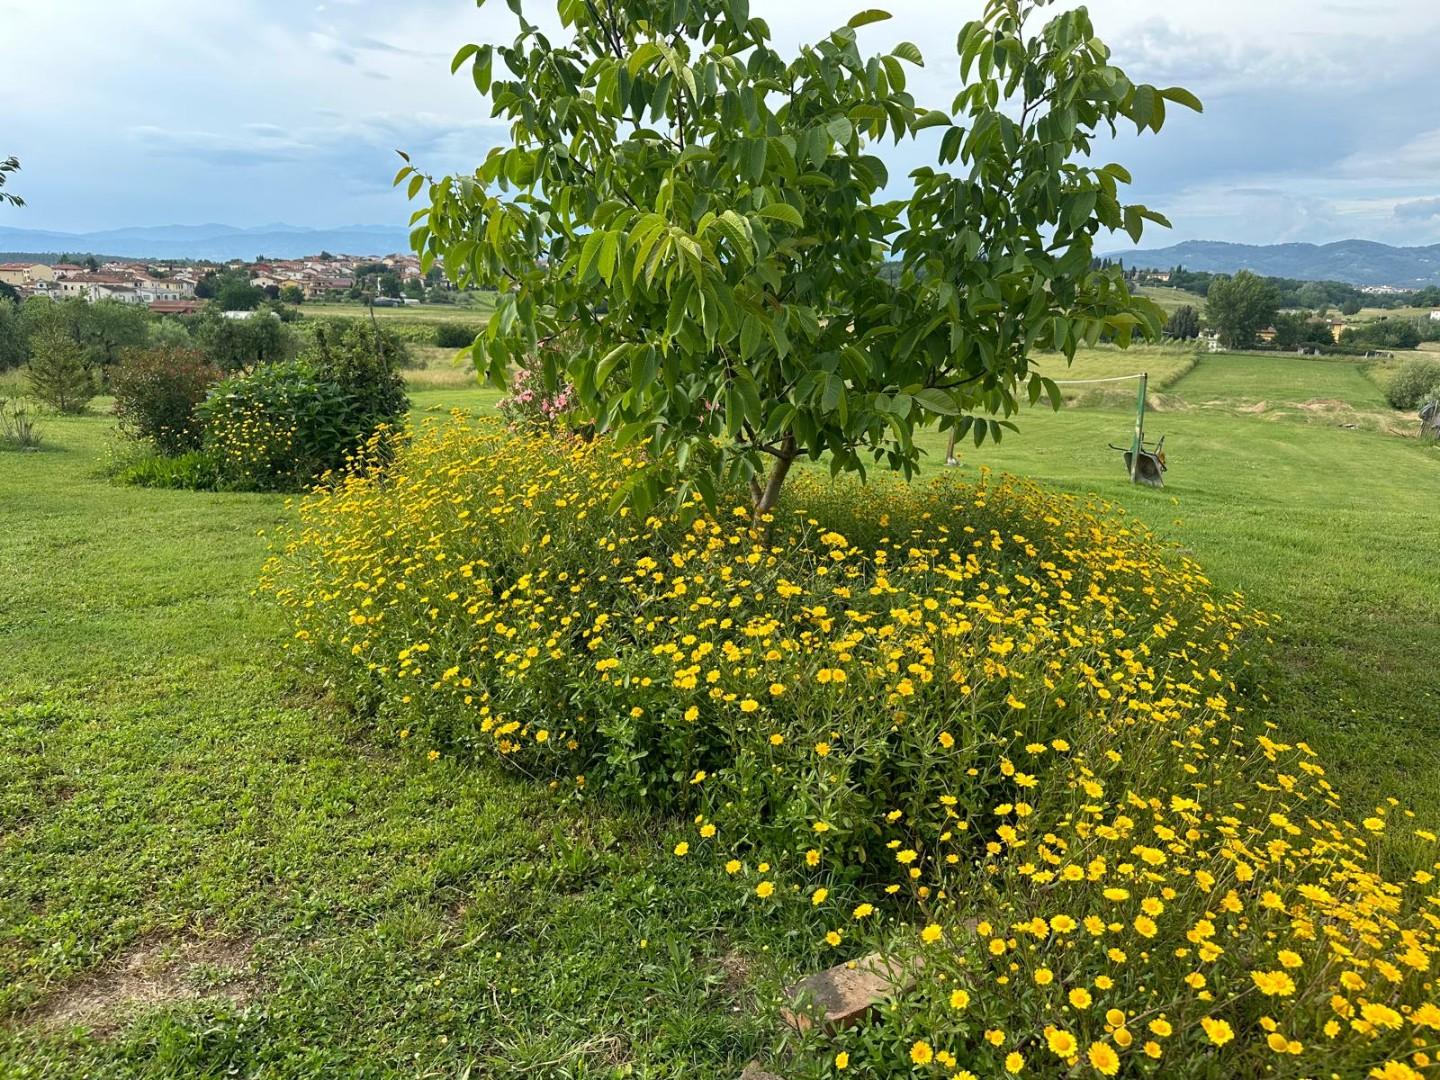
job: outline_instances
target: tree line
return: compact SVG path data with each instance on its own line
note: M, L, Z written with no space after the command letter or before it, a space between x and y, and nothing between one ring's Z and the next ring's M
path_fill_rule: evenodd
M1274 329L1268 344L1284 350L1308 345L1323 348L1339 346L1357 349L1414 349L1427 340L1440 340L1440 324L1425 318L1386 316L1345 328L1336 341L1325 303L1313 308L1297 302L1284 282L1243 271L1233 275L1209 275L1205 285L1204 322L1225 348L1253 348L1263 330ZM1165 337L1182 340L1198 338L1202 328L1201 312L1190 304L1173 311L1164 328ZM1318 299L1321 290L1301 291L1304 300ZM1320 286L1326 283L1307 282L1304 286Z
M1406 307L1440 307L1440 286L1429 286L1419 289L1390 294L1366 293L1356 286L1338 281L1313 281L1252 274L1274 292L1277 308L1319 311L1334 308L1347 315L1357 314L1364 307L1387 309ZM1236 276L1209 272L1189 270L1180 265L1170 269L1166 286L1192 292L1206 298L1214 281Z

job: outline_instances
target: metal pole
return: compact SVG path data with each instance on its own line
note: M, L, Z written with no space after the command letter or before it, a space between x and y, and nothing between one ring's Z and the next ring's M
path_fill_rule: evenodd
M1144 432L1144 421L1147 395L1148 373L1141 373L1137 401L1137 409L1134 440L1132 444L1130 471L1132 483L1139 483L1140 471L1140 456L1143 450Z

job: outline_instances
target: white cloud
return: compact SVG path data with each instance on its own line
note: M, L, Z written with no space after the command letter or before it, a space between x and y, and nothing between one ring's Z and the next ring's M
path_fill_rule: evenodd
M1432 218L1440 218L1440 197L1431 197L1400 202L1393 207L1393 216L1399 219L1409 221L1425 221Z
M0 68L27 96L7 117L1 152L21 154L26 177L26 225L83 228L179 220L224 220L246 225L283 219L309 225L402 220L409 208L389 187L396 147L414 151L430 169L451 170L474 164L502 135L466 76L451 77L448 59L464 41L509 41L514 19L498 1L477 9L471 0L332 0L314 5L255 0L189 6L181 18L164 5L116 5L111 0L1 1ZM1137 80L1190 86L1207 101L1204 118L1176 117L1158 138L1124 140L1106 152L1135 166L1137 197L1170 214L1177 239L1208 237L1258 242L1363 235L1412 241L1440 232L1440 217L1426 210L1440 172L1440 129L1418 103L1434 101L1427 46L1440 35L1440 5L1433 0L1392 0L1384 5L1323 0L1088 0L1097 31ZM981 1L894 0L894 19L862 29L862 46L879 51L905 38L917 42L930 60L910 85L920 99L947 104L959 79L951 49L960 23L979 14ZM783 46L815 39L873 0L805 5L788 0L752 0ZM530 0L526 15L554 28L554 2ZM886 147L897 175L907 162Z
M1432 185L1440 181L1440 127L1420 133L1398 145L1387 143L1350 154L1338 163L1338 172L1350 177L1429 181ZM1424 118L1433 123L1433 115Z

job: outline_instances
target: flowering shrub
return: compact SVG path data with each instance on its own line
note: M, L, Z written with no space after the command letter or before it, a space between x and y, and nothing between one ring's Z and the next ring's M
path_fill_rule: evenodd
M317 332L314 346L296 360L261 365L247 374L232 377L218 384L201 407L205 452L213 459L223 486L249 490L300 490L329 471L340 469L378 428L398 422L408 406L403 380L393 368L389 357L363 326L353 324L329 333Z
M558 420L574 407L576 401L573 388L567 383L552 391L545 389L543 369L536 363L518 369L510 381L509 394L498 402L498 409L508 424L513 427L538 431L551 429Z
M437 751L492 755L553 783L684 809L694 818L674 855L709 860L751 898L811 929L819 952L835 960L877 947L925 959L917 985L875 1023L845 1034L794 1075L824 1075L840 1061L867 1075L1136 1074L1218 1076L1365 1069L1400 1059L1438 1014L1424 1002L1436 914L1422 909L1427 870L1403 886L1378 877L1369 840L1390 815L1349 825L1307 748L1249 739L1241 722L1245 638L1266 625L1237 598L1218 596L1198 568L1104 505L1007 479L856 488L804 473L760 532L743 504L731 515L609 516L604 507L641 459L608 443L518 435L458 417L401 439L384 474L354 475L300 503L300 525L268 562L262 587L295 616L297 640L375 707L382 724Z
M220 378L220 373L198 350L167 347L126 352L112 377L111 384L119 427L133 438L152 443L161 454L175 455L200 447L202 434L196 411L210 389Z

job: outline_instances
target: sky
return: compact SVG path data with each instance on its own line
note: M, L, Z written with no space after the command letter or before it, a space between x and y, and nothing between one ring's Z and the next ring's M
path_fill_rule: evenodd
M404 224L411 208L390 183L403 148L428 172L468 171L505 135L464 71L451 77L448 59L466 41L509 41L514 19L500 0L478 7L470 0L237 0L208 4L118 4L108 0L0 0L0 69L7 75L0 121L0 156L18 154L24 168L6 187L27 198L25 210L0 209L0 224L67 231L168 224L295 225ZM1174 110L1160 135L1126 136L1105 150L1134 173L1133 198L1168 215L1175 228L1146 233L1145 247L1193 239L1264 243L1362 238L1406 245L1440 243L1440 96L1433 71L1434 44L1440 37L1440 3L1432 0L1091 0L1095 28L1134 81L1188 87L1206 102L1203 117ZM960 84L953 43L961 23L978 14L982 0L750 1L783 46L816 39L863 7L884 5L896 18L862 29L862 47L880 52L905 39L919 43L928 64L909 86L920 100L946 106ZM536 22L553 22L554 2L531 3L525 9Z

